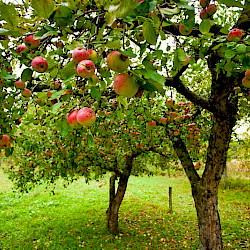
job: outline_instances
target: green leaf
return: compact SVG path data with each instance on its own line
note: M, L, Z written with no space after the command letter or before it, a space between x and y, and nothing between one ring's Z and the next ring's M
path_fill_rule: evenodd
M107 15L105 16L107 24L110 26L111 26L116 19L123 18L125 17L133 11L136 7L136 1L134 0L124 0L120 2L119 5L115 5L109 6L108 11L109 12L105 14Z
M155 30L152 23L148 21L146 21L145 23L144 21L143 28L143 33L144 37L148 43L155 45L157 41L157 38Z
M9 147L5 149L5 156L8 157L12 155L14 150L14 148L13 147Z
M0 35L7 33L9 30L8 29L0 28Z
M153 79L150 79L148 80L151 85L154 86L155 90L159 92L160 94L164 95L165 93L165 91L163 87L163 84L160 83L152 80Z
M213 23L210 19L206 19L202 20L202 21L199 26L199 29L202 34L208 34Z
M32 0L31 3L31 5L35 12L37 16L43 19L48 19L51 15L55 9L55 4L53 0Z
M232 50L228 50L226 51L225 52L225 57L226 59L230 59L234 57L236 54L236 52Z
M101 93L97 87L92 87L91 90L91 97L97 100L98 102L100 100L102 95L101 94Z
M40 31L36 33L34 37L36 39L44 39L50 36L57 36L58 34L58 32L54 31L47 31L49 32L45 31L46 32L42 34L42 32ZM44 31L43 29L42 31Z
M125 56L132 58L135 58L136 56L137 55L133 53L132 48L130 48L126 51L118 51Z
M128 107L128 103L126 98L122 96L118 96L117 99L117 101L121 103L124 107L126 110Z
M56 22L59 27L64 27L68 25L69 25L69 23L73 22L72 18L72 14L71 9L67 8L69 7L64 6L60 6L56 9L55 14L53 17L53 20Z
M16 28L18 26L19 20L19 15L15 8L15 6L11 4L8 4L0 3L0 20L4 20L8 23L6 24L9 25L14 28Z
M245 6L243 5L242 5L240 0L239 1L233 0L221 0L220 2L224 4L228 7L237 7L242 8Z
M87 143L90 147L94 147L94 143L95 145L94 140L94 139L92 135L90 134L88 134L87 137Z
M23 82L30 81L32 78L33 71L31 69L27 68L25 69L24 69L21 75L21 79Z
M165 77L152 70L147 70L146 72L146 76L153 80L153 81L157 82L161 84L164 84L165 82Z
M59 109L62 104L63 103L59 102L55 104L54 104L52 108L52 113L57 114Z
M70 127L66 120L66 119L60 124L62 128L61 130L61 134L64 139L67 135L68 135Z
M177 8L160 8L159 6L159 9L161 13L162 14L169 15L167 16L172 16L177 14L180 13L180 8L176 7Z
M76 64L72 61L70 62L64 66L62 70L61 71L61 78L64 80L70 77L72 77L77 73L76 70Z
M47 93L45 92L38 92L38 94L37 95L39 99L43 100L43 101L47 99Z
M66 90L59 90L61 91L56 91L55 94L54 92L50 98L51 100L60 98L61 96L65 91Z
M184 50L180 48L176 48L178 49L175 51L177 51L178 59L180 62L186 61L187 59L187 58L186 54Z

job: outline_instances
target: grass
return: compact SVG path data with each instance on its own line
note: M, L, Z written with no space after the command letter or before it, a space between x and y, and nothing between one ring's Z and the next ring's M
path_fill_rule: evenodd
M81 179L73 183L67 188L63 188L63 181L59 181L55 189L55 195L43 186L38 187L28 194L20 195L11 191L12 184L0 169L0 249L83 249L167 249L198 249L198 230L196 218L196 214L188 180L184 177L169 178L165 176L145 177L131 177L125 197L120 209L120 234L116 236L109 234L105 228L105 212L108 205L108 178L102 179L102 185L93 181L88 185ZM233 188L220 189L219 196L219 204L223 234L223 240L226 249L250 249L249 228L250 228L249 217L249 181L245 180L247 185L233 185ZM168 186L173 187L173 214L168 212Z

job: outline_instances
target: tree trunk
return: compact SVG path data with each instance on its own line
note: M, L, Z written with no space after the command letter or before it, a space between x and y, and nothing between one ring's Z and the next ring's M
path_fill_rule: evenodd
M192 187L192 192L195 203L196 210L198 219L199 231L199 242L200 240L199 249L202 250L216 250L223 249L221 230L220 220L218 210L218 192L217 194L218 189L214 189L210 187L205 187L200 185L196 185L198 186Z
M132 163L134 156L132 156L127 158L125 170L121 173L119 173L119 181L116 193L115 190L115 182L117 178L117 174L112 175L110 179L110 193L109 206L106 212L107 218L107 228L110 233L114 234L118 234L119 230L118 223L118 215L119 209L125 194L129 177L130 177L132 167Z

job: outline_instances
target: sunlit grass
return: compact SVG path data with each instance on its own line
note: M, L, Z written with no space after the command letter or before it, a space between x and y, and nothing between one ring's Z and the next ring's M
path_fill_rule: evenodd
M188 180L184 177L169 178L165 176L145 177L131 177L125 197L120 209L120 234L116 236L109 234L105 228L105 212L108 205L108 178L102 179L102 184L92 181L89 186L81 179L73 183L67 188L63 188L63 180L59 181L55 189L55 195L41 185L29 193L21 196L11 192L11 183L1 170L0 180L0 249L110 249L198 249L198 232L195 209ZM220 202L219 204L225 249L241 249L250 247L249 232L249 183L245 186L238 186L233 189L221 189L219 195ZM169 213L168 204L168 189L170 185L173 189L173 214Z

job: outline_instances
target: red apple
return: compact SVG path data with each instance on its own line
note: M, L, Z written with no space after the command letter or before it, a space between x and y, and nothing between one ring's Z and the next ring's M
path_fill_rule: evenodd
M164 125L168 124L168 118L162 117L159 122L159 123Z
M11 140L9 136L7 135L4 135L0 136L0 147L9 147L10 145Z
M96 51L92 49L88 49L89 57L89 59L93 60L97 58L97 56L98 56Z
M242 31L239 29L236 28L232 30L228 33L228 40L231 41L240 40L242 37Z
M57 90L60 89L61 85L59 82L60 81L54 81L54 84L52 85L53 89Z
M208 17L207 11L204 9L203 10L202 9L200 13L200 17L203 21L203 19L207 19Z
M93 125L96 119L96 116L93 110L89 108L85 107L81 109L80 109L77 114L77 122L83 126L89 126Z
M121 54L120 52L116 51L112 51L112 52L108 54L107 59L107 64L110 69L120 73L126 71L130 63L130 62L129 58Z
M90 60L83 60L79 62L77 67L77 71L78 75L84 78L89 78L93 76L95 72L95 67L94 63Z
M186 60L184 61L180 61L180 65L183 66L184 66L188 65L190 58L186 53Z
M33 69L34 70L40 73L41 73L45 72L48 68L48 63L46 59L40 56L35 57L32 61L31 64L31 65Z
M210 0L200 0L200 5L204 8L209 5Z
M56 43L56 47L59 48L63 49L64 45L62 41L57 41Z
M76 64L83 60L85 60L89 59L89 52L81 47L78 47L74 49L72 55L73 60Z
M193 29L194 28L192 28L188 30L187 31L184 25L185 24L180 24L179 29L180 34L184 35L188 35L191 34L191 33Z
M52 93L50 89L47 93L47 97L51 97L52 95Z
M15 87L18 89L23 89L27 86L26 85L23 81L19 80L15 82Z
M153 120L148 123L148 124L150 128L156 127L156 122Z
M245 77L250 80L250 70L247 70L245 73Z
M212 16L217 10L217 6L214 4L209 4L211 5L207 6L206 11L208 15L208 16Z
M30 35L26 37L25 36L24 42L26 46L30 49L34 49L38 47L39 47L40 43L40 41L36 39L34 39L34 35Z
M16 50L18 53L19 54L28 52L29 49L28 48L25 44L20 44L22 45L18 45L16 49Z
M26 88L26 90L25 88L22 92L22 94L24 97L28 97L32 96L32 94L30 90Z
M135 96L139 89L139 84L135 81L133 77L126 73L121 73L117 75L114 80L114 89L117 94L122 96L130 98L134 96Z
M78 111L76 110L72 110L68 116L67 117L67 121L70 126L75 127L77 126L77 115Z
M246 77L245 76L242 80L243 87L244 85L246 88L250 88L250 79L249 79Z

